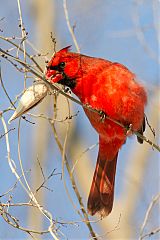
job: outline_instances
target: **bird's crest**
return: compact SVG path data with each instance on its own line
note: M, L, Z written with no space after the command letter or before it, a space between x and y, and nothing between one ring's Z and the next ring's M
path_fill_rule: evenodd
M61 54L69 52L71 49L71 45L68 46L60 50L59 53L61 53Z

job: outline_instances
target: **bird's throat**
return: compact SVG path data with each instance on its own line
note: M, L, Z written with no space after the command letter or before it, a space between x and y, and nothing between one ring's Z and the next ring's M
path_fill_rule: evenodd
M63 78L62 79L58 81L58 83L68 87L73 90L76 86L76 79L74 78L70 78L65 74L63 74Z

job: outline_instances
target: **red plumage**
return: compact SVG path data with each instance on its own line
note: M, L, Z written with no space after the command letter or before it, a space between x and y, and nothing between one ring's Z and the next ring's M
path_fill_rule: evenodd
M55 54L47 66L46 77L50 78L53 83L57 82L70 87L73 92L77 95L83 104L87 104L91 107L100 111L101 111L111 118L118 121L126 126L132 125L133 131L138 131L143 134L144 128L144 108L147 101L146 93L143 87L138 83L134 74L121 64L108 61L103 59L91 57L76 53L69 52L69 48L68 47L61 50ZM99 151L96 168L88 200L88 210L91 215L98 213L102 216L108 215L112 210L114 195L114 184L115 180L116 164L119 150L126 140L126 130L110 120L106 119L102 121L98 113L94 113L84 107L84 110L92 125L95 128L99 135ZM140 143L143 140L138 139Z

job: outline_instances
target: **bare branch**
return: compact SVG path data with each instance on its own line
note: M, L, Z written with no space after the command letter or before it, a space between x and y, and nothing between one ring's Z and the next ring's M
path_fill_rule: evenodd
M77 41L77 40L74 33L73 28L72 28L70 23L68 11L67 6L67 0L63 0L63 4L64 12L66 20L66 21L68 28L68 29L70 33L76 48L77 52L80 53L80 49L78 44Z
M155 204L159 201L160 197L160 193L158 193L152 200L149 205L147 210L145 216L143 223L141 227L140 234L140 240L141 240L146 237L149 236L153 235L154 234L160 231L160 227L159 230L159 231L156 230L155 232L153 231L150 232L150 233L143 235L144 231L145 228L151 214L151 212Z

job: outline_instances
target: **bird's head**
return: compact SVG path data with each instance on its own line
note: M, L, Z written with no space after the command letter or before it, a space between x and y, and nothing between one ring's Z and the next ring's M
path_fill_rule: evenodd
M51 83L59 83L68 87L72 90L76 87L78 79L82 74L81 61L81 55L77 53L75 53L69 52L70 46L69 46L62 49L56 53L55 54L49 62L46 67L46 77L48 80L49 78Z

